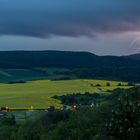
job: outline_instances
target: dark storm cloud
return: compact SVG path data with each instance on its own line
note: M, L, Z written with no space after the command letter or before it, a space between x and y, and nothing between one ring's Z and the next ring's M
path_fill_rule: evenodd
M80 36L84 35L87 36L95 35L99 33L113 32L134 31L140 29L140 0L0 0L0 35L20 35L42 37L47 37L55 35L70 36Z

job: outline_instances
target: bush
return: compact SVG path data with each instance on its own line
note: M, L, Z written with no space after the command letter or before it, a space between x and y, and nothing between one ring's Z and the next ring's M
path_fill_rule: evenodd
M12 115L7 115L0 118L0 124L3 125L9 125L9 126L17 124L16 123L15 116L11 114Z
M120 84L119 82L117 86L122 86L121 82Z
M96 87L101 87L101 85L100 84L96 84Z

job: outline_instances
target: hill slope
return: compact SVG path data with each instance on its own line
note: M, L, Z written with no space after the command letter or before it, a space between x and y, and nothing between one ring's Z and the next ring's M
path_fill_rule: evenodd
M126 81L131 81L140 82L140 61L132 59L131 58L132 56L123 57L111 56L98 56L88 52L75 52L55 51L0 51L0 82L5 82L19 80L24 80L47 79L58 79L56 80L65 79L81 78L100 79L108 79Z
M135 60L140 61L140 54L132 54L134 55L125 56L124 58L132 60Z
M67 67L71 68L76 67L98 67L105 66L103 67L122 66L131 66L135 64L136 65L140 64L140 63L136 62L137 61L127 59L125 58L113 56L98 56L88 52L73 52L55 51L1 51L0 54L0 67L3 68L25 68L44 67Z

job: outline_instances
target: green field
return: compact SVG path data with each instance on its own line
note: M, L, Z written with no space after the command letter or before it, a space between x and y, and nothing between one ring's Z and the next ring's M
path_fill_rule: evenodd
M0 83L8 83L10 81L18 81L23 80L23 81L40 80L46 80L44 79L50 80L57 79L65 77L69 77L73 79L75 78L75 76L71 74L72 75L66 76L65 72L70 72L70 70L65 68L35 68L33 69L0 69Z
M119 86L117 86L119 82L114 81L96 80L67 80L57 81L43 80L40 80L36 81L30 81L26 83L10 84L0 84L0 106L7 106L11 108L15 108L28 109L32 106L35 108L46 108L50 105L54 105L57 107L61 107L61 105L60 101L52 98L55 95L62 95L66 94L90 92L91 93L107 93L107 90L112 90L116 88L119 88ZM108 87L106 85L107 82L110 82L111 85ZM125 86L121 86L121 88L129 88L131 87ZM96 87L96 84L100 84L101 85L100 87ZM127 85L127 83L123 82L121 82L122 84Z

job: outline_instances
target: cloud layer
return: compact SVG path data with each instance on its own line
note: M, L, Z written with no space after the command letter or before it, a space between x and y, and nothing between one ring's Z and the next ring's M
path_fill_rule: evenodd
M71 37L80 36L95 36L99 34L109 33L113 33L129 31L140 31L140 0L0 0L0 35L20 35L25 36L42 37L40 38L48 37L56 35L61 36L73 36Z

